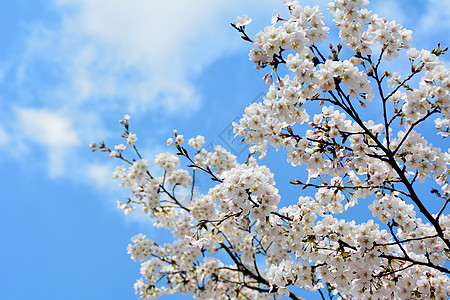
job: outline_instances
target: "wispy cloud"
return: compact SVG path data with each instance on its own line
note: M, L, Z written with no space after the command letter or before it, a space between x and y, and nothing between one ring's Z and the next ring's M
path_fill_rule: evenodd
M62 174L65 166L66 157L70 155L71 149L79 145L80 141L78 134L74 128L69 117L44 109L27 109L17 108L18 126L18 132L25 143L37 144L46 149L48 154L49 166L49 171L51 176L57 176Z
M84 146L90 141L109 134L104 122L106 117L116 114L130 113L136 115L143 114L153 111L167 115L185 115L196 111L202 103L202 93L195 84L196 77L214 61L246 45L238 42L236 33L229 29L228 22L233 21L236 15L251 10L256 14L271 12L272 8L268 1L259 2L253 1L243 4L236 0L225 2L198 1L190 2L179 0L164 2L136 0L131 2L115 0L109 2L60 0L50 4L58 17L53 21L44 20L27 24L28 35L23 37L24 43L23 52L10 59L16 65L9 63L0 74L0 79L5 76L14 77L18 92L7 103L15 103L5 107L13 117L7 118L1 140L7 142L7 131L18 125L21 130L15 130L24 147L30 147L30 142L37 143L47 148L51 176L63 175L68 152L64 149ZM81 158L72 156L73 161Z
M0 148L8 146L11 140L11 138L10 136L4 128L0 127Z
M130 112L138 112L149 109L161 108L168 112L181 112L195 111L200 104L201 95L192 81L207 65L224 54L233 52L240 44L231 41L236 41L236 35L227 30L230 16L226 12L239 2L181 1L162 2L138 0L130 2L114 0L107 3L95 1L57 1L56 8L63 16L59 24L34 26L28 40L28 48L24 56L21 70L18 74L20 79L26 80L30 69L42 63L49 64L53 73L57 74L58 88L52 90L59 98L79 104L87 101L107 102L116 107L119 99L122 109L126 108Z
M113 163L109 164L104 163L102 164L97 163L93 163L88 165L84 172L86 179L93 183L98 188L106 188L111 189L113 180L111 180L114 167Z

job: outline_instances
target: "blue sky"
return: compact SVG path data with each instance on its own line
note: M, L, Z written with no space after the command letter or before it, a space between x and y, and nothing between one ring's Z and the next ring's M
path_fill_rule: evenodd
M0 299L137 299L131 286L139 276L139 264L132 261L125 251L130 237L140 232L153 236L156 240L165 236L139 215L125 217L116 207L115 202L127 196L110 178L116 162L98 153L91 153L87 144L104 139L110 146L119 143L120 125L117 121L126 113L131 114L132 131L138 133L138 145L150 160L159 152L167 151L165 142L175 127L186 137L205 135L208 143L230 144L233 150L241 151L228 137L231 122L241 115L248 103L261 97L267 86L260 79L264 74L255 70L247 55L250 48L229 25L237 15L248 14L254 21L248 28L251 35L269 25L273 9L286 13L277 1L172 1L74 1L68 0L46 1L2 1L0 5L0 179L2 214L0 221ZM388 19L395 19L414 32L412 47L431 49L439 42L448 46L450 27L450 1L397 1L375 0L372 6L373 10ZM285 159L284 152L264 162L276 169ZM284 186L289 178L279 175L275 179Z

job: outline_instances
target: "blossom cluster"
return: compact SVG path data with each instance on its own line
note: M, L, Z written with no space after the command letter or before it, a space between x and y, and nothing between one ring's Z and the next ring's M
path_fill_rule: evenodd
M430 142L429 132L434 130L442 139L449 135L450 113L450 72L439 59L448 49L419 50L409 47L412 32L394 21L387 21L367 9L369 0L337 0L328 4L327 11L333 15L342 43L321 48L329 30L318 7L302 7L296 0L283 0L289 15L285 18L276 13L271 24L251 39L245 31L251 20L248 16L239 17L234 26L254 47L248 55L258 69L271 68L262 78L270 86L262 102L249 104L239 122L233 123L235 134L249 145L249 157L244 163L220 145L206 151L204 136L189 138L186 149L184 136L175 131L167 143L175 152L157 154L154 161L162 176L149 172L149 164L137 150L137 135L130 132L128 114L121 122L125 129L122 135L129 147L120 144L110 149L103 143L90 145L93 149L106 152L130 165L117 167L113 176L132 193L132 198L118 205L127 215L139 207L153 220L156 227L170 230L174 241L161 245L142 234L133 237L128 249L132 259L141 261L141 278L135 284L136 293L143 299L157 298L163 294L188 293L199 299L266 299L283 296L300 299L294 292L300 288L346 299L447 299L450 295L449 263L450 255L450 217L447 206L450 201L450 150L444 142ZM295 168L304 166L307 172L304 179L292 179L291 184L300 187L297 196L282 197L277 188L272 171L258 162L267 156L269 146L286 153L287 166ZM404 76L393 66L382 63L400 57L405 48L411 71ZM214 184L198 196L193 193L196 182L195 172L206 173ZM357 208L367 210L373 217L359 223L348 218ZM366 119L368 108L379 113L380 118ZM134 151L135 159L125 157L126 150ZM181 158L187 163L188 169L181 168ZM417 88L412 86L413 78L419 82ZM431 130L428 121L435 121Z
M394 21L389 22L368 10L367 7L370 1L366 0L352 1L342 0L329 3L327 9L334 17L334 21L339 29L339 36L343 42L349 49L357 51L363 55L368 55L372 54L372 46L377 43L383 45L383 57L388 61L398 57L398 51L403 48L408 48L412 38L412 31L402 28L402 25L398 24Z

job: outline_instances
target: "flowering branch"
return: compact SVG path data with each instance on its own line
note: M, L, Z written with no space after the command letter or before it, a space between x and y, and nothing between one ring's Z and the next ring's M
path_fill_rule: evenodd
M276 12L271 24L252 38L245 32L252 19L244 15L231 24L243 38L254 46L249 55L257 69L272 66L262 79L270 86L262 103L251 103L238 123L233 123L234 133L249 145L249 155L243 163L220 145L209 151L204 148L205 139L201 136L189 139L188 144L194 151L184 146L184 137L175 130L166 145L174 147L175 155L168 152L159 154L154 159L162 174L148 172L149 164L138 151L136 134L131 132L127 114L121 122L125 128L122 135L135 158L127 158L124 143L108 148L104 142L90 144L93 151L99 150L127 164L116 169L113 177L132 192L132 198L118 205L127 215L140 206L158 226L170 230L173 242L161 245L141 234L134 237L127 250L134 260L140 260L142 278L135 283L135 290L143 300L177 292L190 293L194 298L265 299L284 296L299 300L295 288L317 291L323 299L332 297L367 299L447 299L450 295L449 262L450 256L450 216L447 211L450 200L450 152L441 149L432 137L420 134L418 128L428 133L427 120L434 120L438 134L445 139L450 129L450 71L438 58L448 50L439 46L431 51L409 48L412 32L393 21L387 21L367 9L368 0L337 0L328 4L327 9L334 17L341 42L321 49L329 30L318 7L303 7L295 0L284 1L290 15L284 19ZM267 156L269 146L287 152L287 162L293 167L306 166L306 174L289 183L302 186L294 202L279 194L272 171L257 162L254 153L262 160ZM213 185L205 194L194 195L197 169L208 175ZM383 63L400 57L405 49L411 68L404 80L394 64ZM351 219L352 214L360 214L365 206L373 216L360 224ZM430 196L443 202L437 214L432 213ZM380 123L366 118L380 112ZM316 190L315 195L301 194L307 187ZM188 170L180 168L180 159L186 160ZM418 87L413 87L413 78L419 80Z

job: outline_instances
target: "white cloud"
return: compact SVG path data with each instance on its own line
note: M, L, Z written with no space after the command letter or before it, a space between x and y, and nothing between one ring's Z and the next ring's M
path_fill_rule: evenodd
M8 134L6 130L1 127L0 128L0 147L4 147L9 145L11 138L9 134Z
M95 100L117 105L117 99L121 101L122 109L132 112L144 112L148 109L163 108L170 113L175 111L185 113L195 111L200 104L201 94L192 82L206 66L216 59L235 50L245 44L238 40L238 34L229 30L229 22L234 20L234 13L229 12L240 6L250 6L241 4L237 1L191 1L175 0L170 2L137 0L131 1L111 0L106 4L100 1L61 1L57 2L56 7L63 17L60 24L31 26L32 33L28 40L28 49L18 78L27 78L27 72L36 59L51 64L61 81L60 86L53 91L59 97L79 104L87 101L91 103ZM252 10L262 10L263 5L258 3Z
M19 108L16 110L18 122L18 136L26 142L30 142L38 144L44 148L48 154L50 176L57 176L63 173L67 158L70 156L71 148L79 145L80 141L78 134L73 127L70 119L66 116L44 109L31 109Z
M19 109L18 112L19 117L25 136L39 143L52 147L69 147L78 144L78 137L70 122L67 118L50 111L43 109L39 110L33 109Z
M84 174L90 182L95 184L98 188L106 188L110 189L116 186L112 178L112 174L115 167L111 164L99 164L95 163L97 164L92 164L86 167Z
M21 142L21 151L31 150L30 142L38 143L47 149L52 177L64 174L64 169L70 165L76 168L84 165L76 162L80 157L70 157L68 145L89 143L86 138L96 139L111 135L110 130L105 129L105 117L110 118L111 114L128 112L134 115L144 114L154 111L165 115L173 113L184 115L194 112L201 104L202 95L195 84L196 77L210 64L224 55L228 55L237 49L249 48L230 27L228 23L235 20L235 15L252 12L255 21L259 13L271 14L273 8L269 1L262 2L254 0L244 3L234 0L224 2L203 0L191 2L176 0L168 2L135 0L131 1L112 0L107 2L62 0L54 2L52 9L60 18L27 24L29 31L23 53L10 60L18 62L9 74L15 74L18 88L14 100L15 105L34 108L16 110L22 129L15 133ZM16 126L9 121L5 128L10 129ZM14 113L13 105L7 108ZM92 172L101 172L94 168Z

